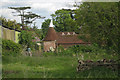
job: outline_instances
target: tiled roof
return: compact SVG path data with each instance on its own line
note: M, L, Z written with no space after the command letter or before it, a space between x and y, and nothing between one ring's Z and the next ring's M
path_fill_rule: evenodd
M74 32L57 32L57 35L63 35L61 36L68 35L76 35L76 33Z
M49 27L47 34L43 41L53 41L57 39L57 35L56 32L53 27Z
M64 35L59 35L57 41L57 43L73 43L77 44L78 43L83 43L81 44L85 43L87 43L79 39L77 35L66 35L62 36Z
M81 44L87 44L90 42L85 42L79 39L77 34L74 33L76 32L56 32L53 27L49 27L49 29L46 36L43 41L52 41L56 40L56 43L61 43L65 44L66 43L70 43L75 44L73 43L78 44L76 43Z

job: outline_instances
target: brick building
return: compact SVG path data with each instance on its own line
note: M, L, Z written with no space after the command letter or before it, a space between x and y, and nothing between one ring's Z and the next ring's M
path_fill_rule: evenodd
M61 45L62 46L65 48L67 48L74 45L87 44L91 44L89 42L85 42L81 40L78 38L78 34L77 34L74 32L57 32L54 30L52 20L51 21L47 34L43 40L43 44L44 50L45 52L50 51L54 51L57 47Z

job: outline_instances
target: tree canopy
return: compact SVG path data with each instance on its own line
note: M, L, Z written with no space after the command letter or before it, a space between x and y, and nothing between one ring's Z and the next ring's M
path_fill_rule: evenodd
M25 10L27 10L27 9L31 9L31 7L8 7L10 9L16 10L16 12L12 12L12 13L20 13L17 16L20 16L21 17L21 25L22 25L22 29L24 27L24 16L23 15L25 15ZM16 16L16 15L15 16Z
M75 13L76 15L75 14L76 21L79 26L82 26L80 34L81 33L86 34L90 34L91 38L90 39L92 43L96 43L100 45L113 50L114 51L118 50L118 45L117 47L118 42L118 38L119 36L118 32L120 29L118 26L118 3L112 2L114 3L103 3L91 2L87 3L89 2L84 2L84 3L80 5L78 9L77 9Z
M44 38L48 30L51 19L46 19L42 24L41 28L42 28L43 37L41 38Z
M31 9L31 7L7 7L10 9L16 10L16 13L18 13L18 15L16 15L21 17L21 21L22 29L26 29L24 28L28 26L28 24L32 24L34 20L35 21L37 19L41 19L46 18L39 15L38 15L35 13L25 11L28 9ZM15 13L14 11L13 13Z
M55 26L56 31L60 32L61 31L65 31L74 32L72 31L77 32L79 32L79 28L76 24L76 22L74 18L74 11L73 11L69 9L60 9L62 10L58 10L55 12L56 13L51 15L53 19L53 22Z
M2 22L2 26L7 27L12 29L21 30L20 25L20 24L15 21L17 20L12 21L9 19L7 20L6 18L0 17L0 21Z
M56 31L61 32L70 31L68 32L73 31L81 34L85 34L84 35L83 37L82 36L79 38L85 38L84 36L86 36L87 35L89 40L91 43L95 43L102 47L102 48L106 48L108 51L111 50L114 52L117 52L118 48L119 36L120 36L119 31L120 33L120 27L118 27L118 24L119 20L118 21L119 7L120 3L116 2L108 3L110 2L98 2L100 3L94 2L84 2L76 5L78 8L74 10L67 9L62 9L55 11L55 14L51 14L51 15L53 19L53 23L55 26ZM49 21L45 21L44 23L43 21L42 28L45 33L46 32L49 26ZM88 41L87 38L86 40ZM46 26L43 26L44 25Z
M33 34L29 31L22 30L19 36L19 43L25 46L26 45L32 48L33 44L32 40L34 39Z

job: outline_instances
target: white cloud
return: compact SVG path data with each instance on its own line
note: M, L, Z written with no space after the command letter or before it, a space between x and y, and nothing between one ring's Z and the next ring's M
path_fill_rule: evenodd
M27 6L30 6L32 8L31 11L41 15L41 16L45 16L47 18L45 19L50 18L50 15L54 13L56 10L64 8L71 8L71 7L67 5L71 4L70 5L74 3L74 0L2 0L2 3L1 2L0 4L2 4L2 9L0 7L0 14L7 18L8 19L14 19L18 21L19 22L20 22L20 18L18 17L13 16L12 12L14 11L7 8L10 7L12 6L13 7ZM44 20L37 20L37 23L36 23L39 28L40 28L40 26Z
M20 17L16 16L13 16L12 12L14 11L14 10L3 8L1 10L0 8L0 12L1 16L5 17L7 19L13 19L17 21L18 22L20 22Z
M47 3L54 2L71 2L76 0L1 0L4 2L14 2L12 1L21 2L26 2L24 1L29 2L46 2L44 3L49 2Z
M26 6L30 6L32 7L31 11L41 15L41 16L45 16L47 18L45 19L50 18L50 15L54 13L56 10L64 8L67 9L69 8L74 9L71 5L73 5L75 1L77 2L86 1L86 0L1 0L0 3L0 15L1 15L7 18L8 19L14 19L19 22L20 22L20 18L18 17L13 16L12 12L14 11L7 8L10 7L15 7ZM42 19L40 20L36 20L37 23L36 23L39 28L40 28L40 26L44 20ZM109 0L102 0L105 1L111 1ZM101 0L96 0L99 1ZM118 0L113 0L116 1ZM91 0L88 0L89 1Z

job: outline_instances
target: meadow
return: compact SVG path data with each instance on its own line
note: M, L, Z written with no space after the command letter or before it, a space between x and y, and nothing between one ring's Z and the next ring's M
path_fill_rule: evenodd
M71 55L73 56L67 55L54 55L54 53L44 53L45 55L41 56L36 56L34 55L33 57L25 56L20 56L22 55L16 56L3 56L2 61L2 77L5 78L118 78L118 70L115 70L109 69L103 66L92 67L92 68L88 70L84 70L79 72L78 73L76 69L78 64L78 56L82 61L82 57L81 56ZM103 59L103 55L104 57L105 58L117 60L118 59L117 55L113 55L101 54L97 55L88 53L84 54L83 53L84 59L85 60L91 60L95 61L98 60ZM47 55L45 54L49 54Z

